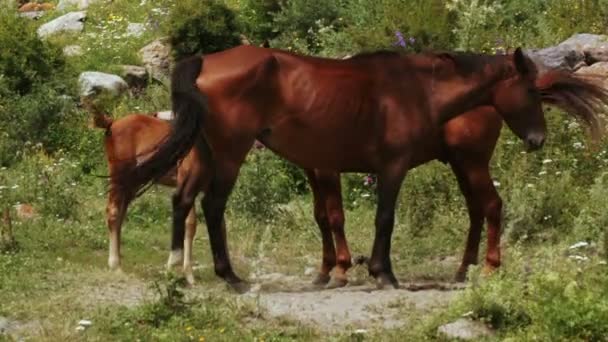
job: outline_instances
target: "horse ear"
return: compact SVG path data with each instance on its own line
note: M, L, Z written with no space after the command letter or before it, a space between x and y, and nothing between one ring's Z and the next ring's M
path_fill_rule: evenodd
M526 57L521 48L522 47L517 47L513 55L514 61L515 66L518 72L523 75L526 75L531 72L527 57Z

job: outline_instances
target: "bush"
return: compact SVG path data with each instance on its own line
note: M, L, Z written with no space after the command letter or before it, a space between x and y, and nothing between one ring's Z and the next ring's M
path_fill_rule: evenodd
M19 159L19 155L27 143L35 144L40 142L49 152L66 146L61 139L62 121L73 107L63 97L72 92L75 83L68 78L70 73L60 49L51 43L39 39L30 20L19 18L11 11L3 11L0 15L0 20L3 24L0 28L0 46L7 47L0 50L0 138L0 165L7 166Z
M14 11L4 10L0 12L0 46L4 47L0 51L0 85L7 90L18 95L24 95L30 93L36 85L49 82L54 76L64 71L65 63L61 51L58 47L39 39L36 33L36 29L31 20L18 17Z
M241 7L239 13L239 18L243 27L244 33L254 44L260 45L265 41L269 41L275 38L280 33L275 29L273 21L275 14L281 9L279 0L243 0L241 3Z
M365 50L390 49L395 47L397 41L396 32L398 31L407 39L411 37L415 40L407 42L409 47L416 51L424 49L451 49L453 39L451 29L453 22L453 16L446 8L442 0L418 0L412 1L390 0L382 0L374 2L374 6L370 6L368 1L360 0L342 1L338 14L339 25L323 31L320 39L327 55L353 54Z
M200 53L211 53L224 50L240 44L240 39L238 33L238 28L235 15L229 8L219 1L213 0L185 0L176 2L175 6L171 9L167 23L167 28L173 50L173 54L176 59Z

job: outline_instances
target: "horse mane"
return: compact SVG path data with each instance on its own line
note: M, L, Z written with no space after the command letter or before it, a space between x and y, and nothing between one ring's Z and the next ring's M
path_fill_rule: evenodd
M592 138L596 140L601 136L603 129L600 114L605 112L608 105L608 89L602 86L603 79L598 75L577 75L570 72L558 70L554 70L541 75L537 80L536 84L541 96L543 102L553 105L563 110L583 123L590 129Z

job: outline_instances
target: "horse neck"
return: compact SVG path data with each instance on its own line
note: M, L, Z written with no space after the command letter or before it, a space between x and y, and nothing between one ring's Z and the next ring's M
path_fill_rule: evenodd
M481 69L477 72L473 72L465 76L455 73L444 75L440 78L432 78L431 82L430 91L432 102L434 121L441 125L458 116L477 107L493 105L493 94L497 84L511 76L507 65L488 65L479 68Z

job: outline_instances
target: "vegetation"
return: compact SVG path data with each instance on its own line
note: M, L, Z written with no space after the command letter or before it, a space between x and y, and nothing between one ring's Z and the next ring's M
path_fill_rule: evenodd
M106 272L107 240L105 222L106 179L95 176L107 174L101 144L103 132L88 128L89 116L77 106L76 80L79 72L89 70L116 72L120 64L140 64L139 49L154 39L169 35L176 58L193 53L217 51L240 43L240 33L257 45L267 41L274 47L335 57L373 49L438 49L492 52L517 46L546 47L579 32L602 33L608 28L608 0L533 0L374 0L244 0L206 1L116 0L95 2L88 10L85 32L38 40L35 27L60 15L52 11L36 21L18 17L13 7L0 10L0 209L11 208L14 237L20 248L0 248L0 315L24 322L39 322L43 329L28 329L34 340L252 340L257 341L318 340L328 335L298 322L268 319L253 300L231 294L214 275L203 222L194 247L199 266L194 273L205 292L183 289L178 278L161 276L169 239L171 189L155 187L131 206L123 233L124 275ZM482 277L480 267L470 271L470 286L450 308L419 318L414 328L369 332L365 340L434 340L437 326L465 314L495 326L499 339L604 341L608 335L608 205L607 144L590 148L579 126L557 111L549 114L550 134L547 145L539 152L526 154L517 138L505 128L492 161L492 172L505 203L504 234L504 267L492 277ZM249 155L229 204L228 239L238 274L252 274L255 260L264 271L298 275L307 267L317 267L321 240L312 215L312 199L302 171L264 149ZM396 274L407 279L450 280L457 265L437 262L446 257L459 260L469 226L465 204L450 169L437 161L410 172L402 190L392 250ZM369 254L375 200L373 184L364 184L364 175L342 175L349 242L354 255ZM141 93L108 100L107 107L117 118L129 112L164 110L170 106L167 85L152 83ZM18 218L15 204L29 203L37 210L33 219ZM144 22L146 29L141 36L128 36L125 31L129 22ZM86 52L82 56L64 57L61 48L76 43ZM333 333L334 340L362 340L347 329ZM116 297L98 292L100 283L117 284ZM77 321L90 317L94 326L83 332L74 330ZM130 298L141 293L149 294L143 302ZM587 242L587 247L569 248L577 242Z

